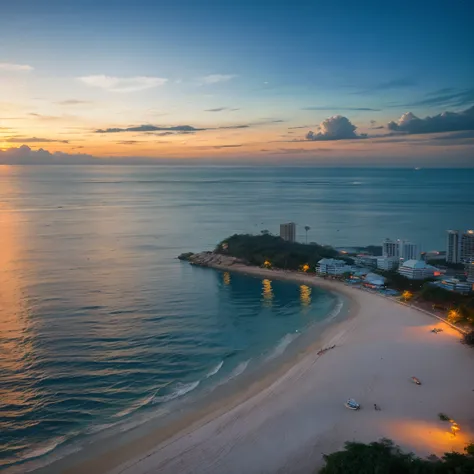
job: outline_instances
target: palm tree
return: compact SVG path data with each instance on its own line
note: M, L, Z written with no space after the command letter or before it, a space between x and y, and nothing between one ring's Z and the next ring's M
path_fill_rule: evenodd
M304 228L306 233L306 244L308 243L307 240L307 234L310 229L310 228L309 226L305 226Z

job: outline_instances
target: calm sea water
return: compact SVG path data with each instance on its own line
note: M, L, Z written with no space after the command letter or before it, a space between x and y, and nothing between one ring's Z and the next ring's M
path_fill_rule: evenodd
M7 466L47 454L53 449L141 413L152 410L239 376L253 365L280 355L305 327L325 317L335 305L334 296L306 287L195 268L174 259L182 251L210 249L228 234L240 232L278 231L279 222L294 221L299 225L297 238L304 240L304 225L311 226L307 240L343 246L379 243L385 236L413 239L426 249L443 248L445 229L474 227L474 170L391 170L294 168L78 167L0 167L0 465Z

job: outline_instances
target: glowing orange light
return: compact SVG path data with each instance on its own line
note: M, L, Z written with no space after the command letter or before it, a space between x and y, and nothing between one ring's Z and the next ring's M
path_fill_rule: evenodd
M310 268L311 267L307 264L305 264L302 266L302 270L305 272L307 272Z

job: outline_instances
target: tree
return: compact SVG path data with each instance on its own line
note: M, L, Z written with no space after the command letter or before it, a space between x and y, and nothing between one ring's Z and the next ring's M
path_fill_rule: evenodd
M269 230L265 229L263 230L261 230L261 234L264 235L268 235L270 234Z
M304 228L306 233L306 245L308 242L308 234L307 236L309 229L310 231L310 227L309 226L305 226Z
M352 442L347 442L344 450L323 456L326 464L318 473L323 474L432 474L468 474L474 472L474 445L469 445L464 449L465 453L450 452L444 454L441 459L433 456L427 459L420 459L412 453L405 453L389 439L383 439L378 442L367 444Z

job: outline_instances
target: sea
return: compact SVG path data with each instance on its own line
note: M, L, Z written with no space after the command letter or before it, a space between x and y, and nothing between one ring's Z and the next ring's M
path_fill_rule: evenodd
M311 287L194 267L175 259L181 252L212 250L220 240L234 233L279 232L279 223L296 222L298 240L343 247L379 244L386 237L411 239L427 251L444 249L446 229L474 228L474 169L395 169L291 167L125 166L0 166L0 470L23 473L77 449L98 433L109 433L159 415L177 403L211 391L282 356L304 331L338 312L337 296Z

